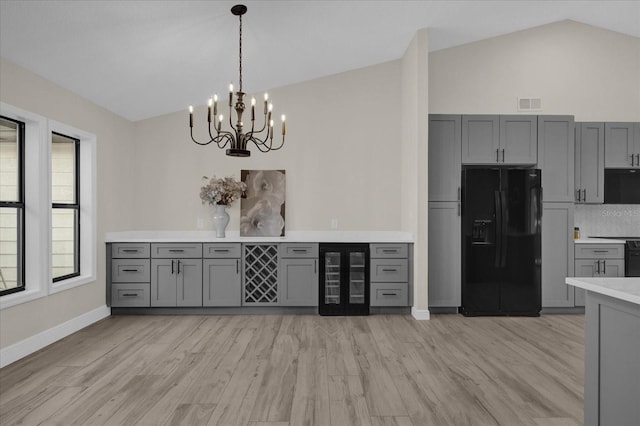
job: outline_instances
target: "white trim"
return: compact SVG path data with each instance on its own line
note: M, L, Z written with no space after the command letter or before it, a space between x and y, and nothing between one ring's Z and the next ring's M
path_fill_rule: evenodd
M411 315L417 320L430 320L430 313L428 309L418 309L412 306L411 311Z
M0 350L0 369L45 347L86 327L111 315L111 309L104 305L51 328Z
M51 271L49 267L49 294L55 293L96 281L97 249L97 222L96 218L97 208L96 156L97 140L95 135L53 120L48 120L48 134L47 138L49 165L51 161L51 137L53 132L80 139L80 246L81 250L80 259L80 276L56 282L52 282ZM49 226L48 250L50 258L52 251L52 230ZM51 183L48 184L49 212L51 215Z
M46 118L0 102L0 114L25 123L25 251L25 290L0 297L0 309L2 309L36 299L47 295L50 265L48 252L49 224L49 209L47 203L47 192L38 190L48 185L49 165L47 150L47 131Z

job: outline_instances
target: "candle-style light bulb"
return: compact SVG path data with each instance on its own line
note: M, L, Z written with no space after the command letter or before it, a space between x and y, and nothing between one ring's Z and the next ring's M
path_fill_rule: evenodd
M208 118L208 123L211 123L212 111L213 98L209 98L208 103L208 113L207 120Z
M255 109L256 99L253 97L252 96L251 103L251 120L254 121L255 119Z
M229 84L229 107L232 107L233 95L233 84Z
M285 123L286 117L284 114L281 116L282 122L282 135L284 136L286 132L286 127Z
M217 106L218 98L217 94L214 94L213 99L214 102L213 107L213 113L214 117L217 116Z
M223 120L223 118L224 118L222 114L220 114L219 116L217 128L218 133L221 129L221 124Z
M229 92L233 93L233 85L231 82L229 85Z
M274 123L275 122L271 119L270 121L269 119L269 126L272 127L273 127Z
M268 110L270 113L273 109L273 103L269 103Z
M189 106L189 116L190 128L193 128L193 106Z
M264 95L264 100L267 101L269 97L268 93L266 91Z

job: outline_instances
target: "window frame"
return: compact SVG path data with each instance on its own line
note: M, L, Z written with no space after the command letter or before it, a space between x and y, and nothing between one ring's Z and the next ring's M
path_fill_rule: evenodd
M54 278L52 270L52 281L55 283L79 276L81 275L81 230L80 226L81 222L81 208L80 179L81 175L80 148L80 139L55 131L51 131L51 146L53 146L53 135L64 137L74 141L74 203L52 203L52 214L56 209L67 210L75 210L74 225L74 272ZM50 255L53 256L53 248ZM50 185L53 178L51 176Z
M13 208L17 210L17 228L16 232L17 240L17 255L18 259L17 266L17 280L18 285L12 288L0 290L0 297L10 294L20 292L26 290L25 275L25 213L25 133L26 126L25 122L18 119L6 116L3 113L0 118L12 122L16 124L18 137L17 142L17 151L18 159L17 163L18 169L18 186L17 201L4 201L0 200L0 208Z

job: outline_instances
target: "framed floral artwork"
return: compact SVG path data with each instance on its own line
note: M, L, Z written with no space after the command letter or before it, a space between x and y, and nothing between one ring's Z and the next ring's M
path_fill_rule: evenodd
M245 183L247 187L246 191L241 200L240 236L246 236L271 237L284 236L285 230L285 187L286 180L285 170L241 170L241 181Z

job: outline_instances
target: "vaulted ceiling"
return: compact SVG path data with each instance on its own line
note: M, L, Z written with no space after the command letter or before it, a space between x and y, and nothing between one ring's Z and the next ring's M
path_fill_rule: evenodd
M0 0L0 55L132 121L184 109L189 104L202 105L213 92L224 93L229 82L238 80L238 19L230 13L230 8L239 1L63 1L36 1ZM552 22L570 19L640 38L640 1L283 1L252 1L243 1L249 8L243 19L243 76L245 92L256 92L400 58L418 28L429 28L429 50L434 51Z

